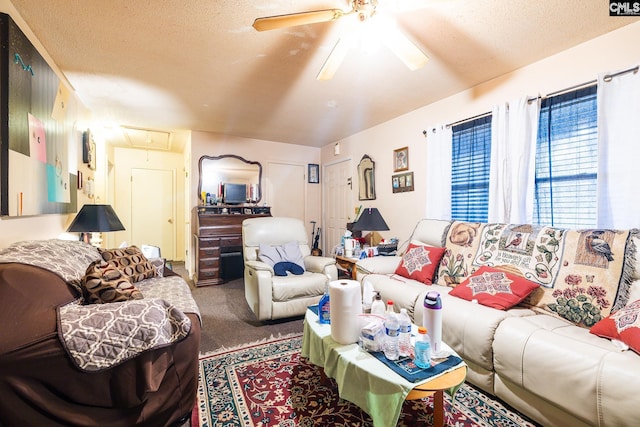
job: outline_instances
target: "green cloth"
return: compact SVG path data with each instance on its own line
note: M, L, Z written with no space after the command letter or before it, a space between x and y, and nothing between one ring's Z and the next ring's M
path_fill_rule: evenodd
M345 399L355 404L371 416L375 427L387 427L397 425L405 398L413 388L426 381L415 383L409 382L397 374L370 354L359 348L358 344L343 345L334 341L331 336L331 326L326 324L319 324L317 315L308 309L305 317L301 355L314 364L323 367L326 375L336 380L340 397Z

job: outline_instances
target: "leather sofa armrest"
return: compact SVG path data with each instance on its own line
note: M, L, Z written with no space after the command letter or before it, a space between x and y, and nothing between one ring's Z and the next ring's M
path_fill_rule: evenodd
M245 261L245 267L247 267L257 271L269 271L272 275L276 275L272 267L268 265L268 264L261 261L253 260L247 260L249 261Z
M399 256L377 256L375 257L366 258L358 260L356 264L358 270L366 274L393 274L403 258Z
M305 268L306 270L317 273L324 273L325 267L332 265L335 265L335 259L330 257L314 256L307 256L304 258Z

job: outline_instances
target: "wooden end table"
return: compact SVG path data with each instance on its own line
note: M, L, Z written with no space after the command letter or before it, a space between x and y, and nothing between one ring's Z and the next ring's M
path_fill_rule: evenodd
M356 264L359 259L360 258L341 256L343 255L337 255L335 259L337 264L349 273L351 280L357 280L357 269Z

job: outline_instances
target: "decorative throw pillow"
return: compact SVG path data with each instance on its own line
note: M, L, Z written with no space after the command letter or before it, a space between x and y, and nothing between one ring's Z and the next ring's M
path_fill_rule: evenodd
M539 287L539 285L524 278L524 277L499 269L486 266L482 266L464 281L453 289L449 294L469 301L476 300L480 304L502 310L508 309L522 301L532 292Z
M129 247L105 250L106 249L99 249L104 260L117 268L134 283L157 276L156 270L153 266L143 254L139 248L134 245Z
M272 267L274 267L276 263L283 262L291 262L296 264L302 268L303 273L305 270L304 259L300 250L299 243L295 241L292 241L280 246L272 246L265 244L259 244L258 258L260 261L264 262Z
M91 264L88 268L82 282L82 286L85 302L90 304L97 303L107 303L125 301L144 298L142 294L119 269L107 262L102 260L98 260Z
M276 263L273 267L276 276L286 276L288 271L295 275L300 275L304 273L304 269L297 264L292 262L285 261Z
M148 258L148 260L154 268L156 272L156 277L162 277L164 276L164 272L165 264L166 263L165 258Z
M424 245L417 242L411 242L403 257L401 262L395 270L395 274L427 284L433 283L435 272L446 249Z
M640 300L636 300L609 316L601 320L591 327L590 332L598 336L621 341L627 345L636 352L640 354Z

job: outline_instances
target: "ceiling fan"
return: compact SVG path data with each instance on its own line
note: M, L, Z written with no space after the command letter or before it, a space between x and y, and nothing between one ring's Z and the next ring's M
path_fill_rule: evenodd
M347 11L340 9L327 9L281 15L265 17L255 19L253 26L257 31L264 31L325 22L335 21L346 16L355 15L360 23L368 23L376 14L379 0L350 0L351 9ZM382 39L383 43L401 59L410 70L415 70L422 67L429 59L396 25L394 21L387 17L382 17L379 13L376 17L378 27L376 33L383 32ZM353 34L345 34L336 43L316 78L320 80L328 80L332 78L345 56L352 42ZM422 2L415 1L414 7L418 4ZM408 2L414 3L414 1L406 0Z

